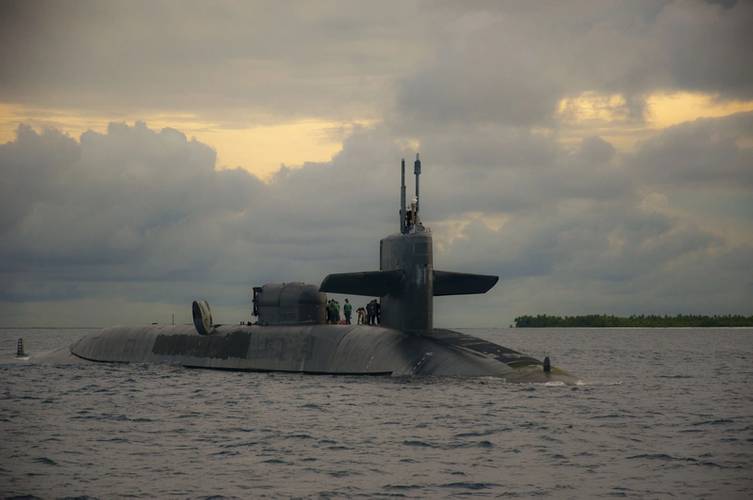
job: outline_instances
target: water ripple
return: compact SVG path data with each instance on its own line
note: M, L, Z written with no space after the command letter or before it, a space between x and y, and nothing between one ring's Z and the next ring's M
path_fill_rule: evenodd
M195 371L171 366L80 364L68 366L0 363L0 424L3 437L0 488L5 498L24 497L241 498L363 498L386 497L436 498L457 496L581 498L612 497L743 498L750 490L750 471L753 467L753 416L750 410L750 361L753 357L753 330L658 331L514 330L476 330L472 333L540 357L556 352L560 364L589 382L573 387L510 384L496 379L421 379L382 377L311 377L300 375ZM70 343L71 331L17 332L0 330L0 345L15 346L16 337L25 336L31 352L36 341ZM683 373L668 371L682 366Z

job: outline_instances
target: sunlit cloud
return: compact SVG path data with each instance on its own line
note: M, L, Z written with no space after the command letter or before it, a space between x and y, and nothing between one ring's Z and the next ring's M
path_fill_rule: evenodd
M600 124L626 121L629 117L629 112L625 98L619 94L603 94L592 91L587 91L576 96L563 98L558 104L557 112L561 120L572 123L587 124Z
M741 112L753 111L753 101L725 100L719 99L717 95L683 92L671 92L669 93L655 93L647 98L647 121L649 126L655 128L664 128L700 118L712 118L726 116Z
M0 103L0 144L14 140L18 124L26 124L38 129L52 128L62 131L75 138L88 130L104 132L110 122L134 123L142 120L152 129L173 128L210 146L217 152L217 168L243 168L264 179L268 178L283 165L290 167L299 166L306 162L322 162L330 160L342 147L343 141L355 128L372 126L377 120L366 118L347 121L338 121L316 118L281 121L263 120L258 125L232 126L222 123L204 121L197 115L190 113L171 113L157 112L137 115L127 114L89 114L67 110L37 108L7 103Z
M588 91L577 95L563 98L558 103L556 115L559 125L560 140L566 144L577 144L585 137L597 135L606 139L615 146L623 150L630 150L640 141L662 129L703 118L717 118L753 110L753 101L724 100L715 95L709 94L685 92L654 92L643 99L642 113L636 116L631 109L630 102L620 93L607 94L593 91Z
M255 2L205 4L108 2L97 5L29 1L0 15L0 59L5 70L0 81L0 234L6 301L0 315L20 324L47 312L58 314L57 302L80 300L81 312L114 298L101 317L153 319L150 300L165 300L164 316L202 290L245 315L248 284L281 279L321 280L323 274L378 267L378 238L395 229L400 157L411 163L416 150L424 157L424 219L434 232L437 264L445 268L496 274L518 282L481 299L503 319L553 306L572 314L580 304L609 306L609 312L645 312L645 303L658 311L743 312L751 305L750 259L753 239L753 70L750 61L752 2L550 2L534 4L401 2L393 3L335 2L308 7ZM483 308L468 307L466 325L485 322Z

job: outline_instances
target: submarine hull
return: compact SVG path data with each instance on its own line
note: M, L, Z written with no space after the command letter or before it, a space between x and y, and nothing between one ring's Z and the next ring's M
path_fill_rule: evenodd
M212 335L198 335L192 325L175 326L115 327L81 338L69 348L72 354L85 360L107 362L163 363L195 368L252 371L269 371L317 374L410 376L415 375L471 377L495 376L511 381L534 382L560 381L566 383L575 383L575 378L557 368L545 373L541 361L490 342L455 331L435 329L421 335L407 334L394 329L362 325L254 326L218 326Z

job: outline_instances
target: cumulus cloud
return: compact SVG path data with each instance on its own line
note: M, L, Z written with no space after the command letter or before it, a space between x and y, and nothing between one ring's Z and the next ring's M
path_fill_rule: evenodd
M249 286L275 280L319 282L327 273L377 268L378 238L396 230L400 157L411 160L418 144L424 160L422 212L435 234L437 268L501 274L503 284L486 297L442 299L438 323L458 317L457 325L508 323L516 314L535 312L748 312L752 300L750 211L753 156L751 148L752 113L685 123L656 133L627 153L610 144L608 128L587 131L581 143L563 146L566 123L558 121L558 104L564 97L619 95L625 109L619 125L639 126L648 93L701 90L720 99L753 98L753 76L749 53L753 7L749 2L632 2L584 0L576 2L440 4L431 2L293 4L132 2L90 3L4 2L0 7L0 92L5 103L107 114L185 112L224 127L310 116L351 120L367 116L378 118L373 127L355 127L331 161L284 167L265 183L245 170L218 170L213 149L172 129L155 130L142 123L110 125L104 133L88 132L75 139L53 129L39 131L21 125L14 140L0 146L0 275L2 315L29 323L38 304L60 313L75 302L79 312L97 303L99 320L137 322L203 295L235 319L246 319Z
M26 301L111 296L133 300L181 300L209 289L235 304L246 302L247 286L264 281L304 279L318 283L326 272L375 266L377 250L375 231L387 232L393 209L378 167L376 151L389 154L379 133L357 134L350 138L347 150L327 165L309 164L295 170L284 169L267 185L244 170L216 170L214 151L170 128L155 132L140 122L133 126L112 123L105 134L87 132L77 141L51 129L40 133L22 125L14 142L0 146L0 165L3 171L2 198L3 224L0 231L4 243L0 251L0 270L6 278L1 298L6 301ZM368 164L354 161L362 157L369 158ZM393 163L392 176L399 179ZM227 290L238 293L233 299ZM220 284L227 289L216 292Z
M750 99L753 95L753 68L747 48L753 41L749 27L753 21L753 5L743 2L727 6L695 2L658 2L654 3L582 1L576 3L544 2L528 5L491 2L449 7L439 15L429 16L441 35L434 47L433 57L420 61L415 72L399 80L397 88L397 107L422 125L439 122L488 122L523 125L551 123L560 98L593 91L624 96L626 108L633 119L642 119L645 107L644 96L655 91L686 91L707 92L725 98Z
M321 3L315 7L297 3L111 2L79 2L67 4L34 0L30 2L2 2L0 17L0 64L4 68L0 88L4 101L42 106L105 112L183 111L188 108L195 114L225 125L312 116L346 119L379 115L396 103L399 113L420 123L475 121L535 125L549 121L560 98L592 91L623 94L636 116L640 116L644 95L654 91L701 91L727 98L753 99L753 71L749 53L753 7L749 1L723 5L698 1L632 2L593 0L570 2L439 4L435 2Z
M422 51L421 29L407 29L407 18L417 17L417 5L397 2L370 5L339 2L310 6L293 2L236 3L172 2L80 2L68 5L44 1L2 3L0 15L0 66L14 70L5 72L0 80L0 90L5 100L41 105L102 111L185 110L187 106L200 116L225 124L315 116L347 119L374 114L384 102L385 75L402 72L412 58Z
M740 113L732 116L718 119L702 119L672 127L645 141L630 161L631 167L641 172L643 177L656 183L677 185L684 184L709 187L714 184L721 184L749 189L753 184L753 149L750 142L753 138L753 113Z
M356 130L332 161L282 169L266 184L244 170L217 170L212 149L171 129L156 131L139 122L132 126L112 123L106 133L86 132L79 141L52 130L40 132L20 126L16 140L0 146L0 165L3 171L2 206L3 219L0 270L6 284L2 292L3 309L12 309L14 304L101 300L121 305L110 316L124 322L122 312L151 301L173 308L198 296L207 296L236 319L245 319L248 289L257 282L301 280L317 283L329 272L377 269L379 238L396 230L400 157L412 153L402 148L400 137L383 126ZM463 154L447 160L425 155L423 212L436 237L436 268L499 274L504 282L491 296L478 299L476 310L468 298L439 309L438 320L466 319L471 324L498 324L501 310L504 320L552 303L558 289L565 305L570 294L593 298L598 305L608 289L620 300L616 310L637 309L650 296L676 311L727 306L713 299L689 306L682 295L663 295L663 283L694 275L693 265L714 270L717 276L744 275L750 267L743 248L691 221L646 207L641 190L654 181L641 175L602 138L588 138L574 151L564 150L550 138L530 138L533 148L495 148L497 134L480 136L470 131L468 139L488 153L469 157L469 167L463 169ZM734 283L716 279L710 296L748 298L740 280ZM439 151L451 151L458 135L434 134L421 139ZM545 279L547 290L522 302L509 296ZM714 127L701 129L711 137L717 133Z

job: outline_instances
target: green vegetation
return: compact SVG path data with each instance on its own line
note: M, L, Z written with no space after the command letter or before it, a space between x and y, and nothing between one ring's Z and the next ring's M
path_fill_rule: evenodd
M696 315L661 316L657 315L633 315L629 317L622 317L610 315L590 315L568 316L539 315L535 316L526 315L515 318L515 328L565 327L711 327L740 327L753 326L753 316L731 315L716 315L712 316Z

